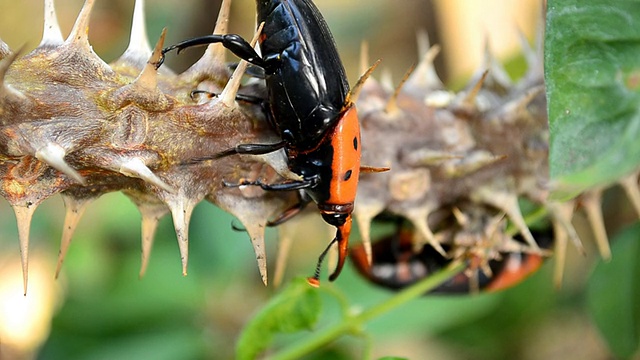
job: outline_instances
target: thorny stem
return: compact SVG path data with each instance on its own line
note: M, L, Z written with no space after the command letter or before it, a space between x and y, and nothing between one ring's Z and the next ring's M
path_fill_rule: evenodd
M465 262L457 262L437 273L422 280L399 293L376 305L357 314L346 316L341 322L328 327L317 332L311 336L275 354L271 359L276 360L282 360L297 359L312 352L346 334L359 332L360 328L369 321L389 312L435 288L463 271L466 267Z

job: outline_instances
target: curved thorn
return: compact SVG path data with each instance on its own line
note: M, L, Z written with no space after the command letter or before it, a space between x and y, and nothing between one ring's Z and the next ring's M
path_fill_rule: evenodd
M63 173L82 185L86 185L86 180L75 170L68 164L64 160L66 153L65 149L60 145L53 143L49 143L36 151L35 156L38 159L46 163L55 169Z
M42 39L38 47L47 46L53 46L62 44L64 41L58 21L53 0L44 0L44 26Z
M249 235L253 247L261 278L265 287L268 283L266 250L265 245L264 233L267 222L265 218L263 221L259 221L243 222L243 225Z
M159 203L153 203L149 204L141 204L137 206L141 214L142 219L141 224L141 266L139 274L139 278L142 278L146 272L148 266L149 260L154 238L160 219L170 211L165 204Z
M146 29L146 25L144 7L144 0L137 0L135 1L130 38L128 47L124 54L131 53L137 53L142 55L140 56L149 57L151 54L152 50L149 43Z
M368 41L364 40L361 43L360 49L359 66L359 71L362 75L363 74L367 71L370 62L369 57L369 45Z
M366 81L381 62L381 59L378 59L373 65L368 68L366 72L362 74L356 83L352 88L347 95L346 101L345 102L347 106L350 104L356 103L363 87Z
M139 178L166 191L171 193L175 193L177 191L163 181L148 168L142 159L137 157L128 159L120 165L119 172L127 176Z
M407 71L403 76L400 82L396 87L393 94L388 100L385 106L384 112L391 115L400 112L400 109L397 104L397 99L404 85L409 78L415 68L415 63Z
M142 71L133 83L145 90L154 91L157 89L157 81L158 75L157 69L161 60L162 56L162 51L165 39L166 33L166 28L164 28L155 46L155 47Z
M582 194L581 201L587 215L590 224L594 233L595 240L602 258L605 262L611 260L611 252L609 244L609 241L605 227L601 205L602 191L601 189L595 189Z
M26 206L16 205L12 205L17 221L19 238L23 279L23 284L24 294L26 297L28 282L28 261L29 247L30 227L33 214L37 206L35 205Z
M354 215L360 231L363 246L367 261L369 267L372 263L371 228L372 220L384 210L385 204L381 202L379 203L374 203L358 204L354 210Z
M232 107L235 103L235 98L238 90L241 84L242 76L246 69L248 63L242 59L238 65L219 97L221 101L224 105L228 107ZM250 43L253 48L256 44L264 26L264 22L259 25L259 26Z
M85 48L90 48L90 45L88 39L89 22L91 13L95 0L86 0L66 41L68 43L77 44Z
M172 215L174 227L176 234L180 252L183 276L187 276L188 256L188 245L189 243L188 234L190 218L195 205L188 199L184 198L181 199L177 198L167 203Z
M583 246L581 240L571 222L573 215L575 205L573 201L565 203L552 203L546 204L550 214L563 228L567 235L568 239L572 241L577 250L584 256L586 256L586 251Z
M295 226L295 223L287 223L278 227L279 232L278 243L278 248L275 269L274 273L273 282L274 287L278 287L282 284L282 280L286 269L287 260L289 257L289 253L291 246L293 242L293 237L290 230Z
M96 199L95 197L83 198L77 198L63 193L61 194L66 210L62 235L57 264L54 277L57 279L60 272L75 230L80 219L83 215L88 205Z
M429 227L428 222L428 217L431 211L426 207L422 208L414 209L405 214L407 217L413 224L424 239L429 244L444 257L448 257L446 252ZM424 244L422 241L416 241L414 240L414 252L420 252Z
M475 105L476 99L489 73L489 69L486 69L474 85L464 96L462 100L462 105L468 107L474 107Z
M493 206L504 212L519 231L526 242L534 252L540 253L540 249L525 221L519 207L517 195L510 193L501 191L497 191L486 188L478 191L475 195L483 202Z
M638 174L634 173L619 180L620 185L622 186L635 210L640 219L640 191L638 183Z

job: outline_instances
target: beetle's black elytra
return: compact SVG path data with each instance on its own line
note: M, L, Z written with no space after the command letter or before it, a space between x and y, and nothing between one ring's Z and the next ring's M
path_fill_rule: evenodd
M249 43L236 34L216 34L190 39L164 49L163 53L173 50L180 51L190 46L220 43L239 57L264 70L268 97L265 101L269 121L281 137L282 142L275 144L241 144L214 157L218 158L234 154L263 154L284 148L289 160L289 169L302 176L302 180L276 184L250 183L266 190L301 190L306 194L300 198L311 198L316 202L325 221L337 228L336 236L318 260L318 268L326 252L334 242L338 242L340 258L337 267L329 280L335 279L341 271L346 257L351 226L351 214L357 186L358 176L354 176L353 186L341 186L334 184L341 178L332 174L344 174L345 181L353 177L353 168L360 169L360 154L358 150L359 124L353 104L348 100L349 84L332 35L323 17L311 0L257 0L257 20L264 25L259 41L262 57L257 53ZM286 211L287 219L302 209L306 203L302 199L300 204ZM350 147L351 138L356 152L345 154L342 150ZM317 286L319 271L309 282ZM334 157L334 149L341 149L340 156Z

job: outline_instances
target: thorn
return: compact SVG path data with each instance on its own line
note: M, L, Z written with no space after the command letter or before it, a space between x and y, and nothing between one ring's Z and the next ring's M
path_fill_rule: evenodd
M94 4L94 0L86 0L66 41L67 43L80 45L82 48L90 49L90 44L88 40L89 21L92 9Z
M586 252L576 231L571 222L573 215L575 205L573 201L563 203L548 203L547 208L553 220L557 221L562 226L568 237L572 242L578 251L584 256L586 256Z
M368 266L371 266L372 262L371 228L372 220L384 210L385 206L384 202L369 202L363 203L359 202L354 211L355 218L359 228L363 247L365 252Z
M468 216L461 211L458 207L452 207L452 212L455 218L457 223L462 227L464 228L468 226L470 222L469 216Z
M385 106L385 113L391 115L397 114L400 110L397 104L397 99L404 85L409 78L411 74L415 68L415 65L412 65L403 76L400 82L393 92L392 96L388 100Z
M362 74L356 83L347 95L345 102L345 106L356 103L363 87L366 81L381 62L381 59L378 59L373 65L369 67L367 71Z
M168 192L172 193L176 193L176 190L169 185L164 182L149 169L141 158L135 157L134 158L130 158L125 161L120 165L119 172L127 176L139 178Z
M538 66L539 62L539 57L536 51L530 44L526 36L520 27L517 27L517 32L523 55L528 66L529 70Z
M183 276L187 276L188 256L188 245L189 241L188 236L190 218L195 205L193 201L184 197L180 198L176 197L166 202L171 212L180 252L182 267L182 272Z
M622 186L625 191L639 218L640 218L640 191L637 178L638 175L634 173L619 180L620 185Z
M507 155L498 156L494 155L487 151L483 150L477 150L455 161L450 161L445 164L444 169L446 175L452 178L461 177L472 173L480 169L494 164L507 158Z
M443 84L436 72L434 65L434 60L441 51L441 47L438 45L430 46L430 44L427 31L418 31L417 37L418 43L418 50L420 55L424 54L415 71L408 80L407 87L416 88L420 89L423 93L425 90L438 89L443 89Z
M572 201L568 203L551 203L546 205L550 212L555 238L554 255L555 259L554 274L554 284L557 289L561 288L566 260L566 252L569 235L568 229L573 229L570 223L573 213L574 202ZM569 226L567 226L567 222L569 222Z
M391 70L390 69L385 67L386 68L382 69L380 78L380 82L383 88L389 91L393 91L394 87Z
M97 197L77 198L61 192L61 194L64 204L66 210L60 247L57 264L54 277L58 279L59 275L70 244L78 223L85 211L88 205L94 201Z
M282 280L285 272L291 246L293 242L292 230L297 223L293 222L289 222L291 223L286 223L278 227L279 234L278 239L278 249L273 282L274 287L278 288L282 284Z
M27 206L16 205L12 205L17 221L19 238L21 258L23 277L23 283L24 297L27 293L28 279L28 260L29 246L30 228L32 217L37 205L32 204Z
M170 211L164 203L145 203L137 205L142 217L141 226L141 266L139 274L139 278L142 278L146 272L148 265L154 238L160 219Z
M53 0L44 0L44 26L42 39L38 47L49 46L56 46L62 44L64 41L58 21Z
M418 167L421 166L434 166L441 165L445 162L449 160L458 159L463 159L463 155L453 153L445 151L435 150L428 148L420 148L404 156L405 161L412 166Z
M152 50L148 41L144 9L144 0L137 0L135 1L130 38L129 43L127 48L118 61L125 59L136 64L144 64L152 55Z
M265 243L264 235L266 224L266 219L263 221L247 221L243 222L243 225L249 234L252 245L254 249L260 275L264 285L268 286L267 265L267 261Z
M219 43L213 43L207 46L204 55L180 76L183 76L189 78L196 76L201 76L202 74L217 75L213 78L217 78L220 71L225 71L226 75L228 70L226 66L225 53L225 49L223 45ZM213 34L227 34L230 15L230 10L231 0L223 0L219 12Z
M158 75L157 67L159 62L162 57L162 51L165 39L166 33L166 28L164 28L157 42L153 51L149 57L147 62L139 76L138 76L134 82L134 86L138 86L144 90L157 91L157 79Z
M359 73L364 74L367 70L369 66L370 62L369 57L369 45L368 41L364 40L361 43L360 49L359 66Z
M461 102L464 107L475 107L476 99L487 77L489 71L487 68L482 74L479 79L469 91L466 94L465 93Z
M611 258L611 253L608 236L605 228L601 205L602 189L596 189L583 193L580 200L586 212L590 224L594 233L595 238L600 254L604 261L609 261Z
M475 197L481 202L491 205L504 212L519 231L533 252L540 253L541 251L525 221L519 207L517 195L503 191L498 191L488 188L481 188L476 193L472 194L472 198Z
M11 51L8 45L0 39L0 60L2 60L7 56L11 54Z
M429 227L428 222L428 217L430 213L430 209L427 207L421 207L423 208L411 209L405 215L413 224L424 239L429 244L444 257L448 257L446 252ZM422 241L417 241L414 237L414 252L420 252L424 244Z
M488 35L485 40L485 51L483 63L480 68L485 68L490 70L491 79L495 81L501 88L506 89L511 88L511 80L509 76L503 66L501 62L496 59L493 55L491 51L490 43Z
M15 89L5 82L5 77L11 65L17 58L22 51L24 47L12 53L7 47L3 57L0 61L0 105L3 100L13 100L17 101L21 100L26 99L26 96L21 92Z
M66 153L65 149L61 146L55 143L49 143L36 151L35 156L39 160L44 162L55 169L63 173L82 185L86 185L86 180L75 170L68 164L64 160Z
M235 98L238 90L241 84L242 76L244 73L248 64L245 60L241 60L232 75L227 84L219 96L220 100L224 105L228 107L232 107L235 103ZM264 22L259 25L259 26L250 43L253 48L256 44L264 26Z

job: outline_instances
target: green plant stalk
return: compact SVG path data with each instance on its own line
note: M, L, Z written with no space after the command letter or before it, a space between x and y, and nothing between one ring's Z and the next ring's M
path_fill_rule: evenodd
M297 359L327 344L343 335L350 333L357 333L364 324L369 321L393 310L410 301L423 295L427 292L435 288L463 271L468 266L463 262L458 262L437 273L422 280L403 291L376 305L357 314L345 317L342 322L335 324L315 333L311 336L289 347L282 350L270 358L274 360L284 360Z

